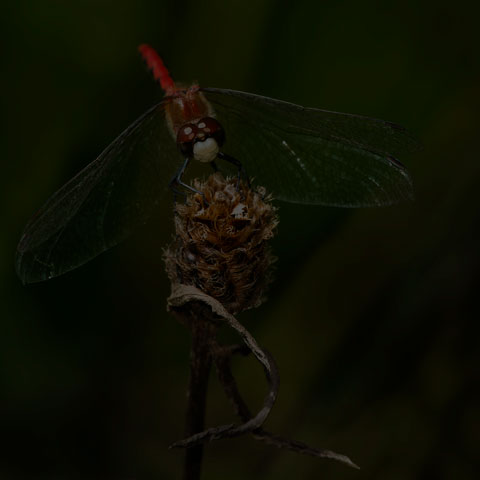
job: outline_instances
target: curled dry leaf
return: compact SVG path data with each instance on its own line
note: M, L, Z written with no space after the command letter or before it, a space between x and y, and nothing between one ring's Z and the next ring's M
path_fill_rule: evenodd
M172 286L172 293L167 302L168 309L177 311L187 306L194 306L197 301L208 305L217 316L219 320L226 323L238 333L257 359L263 365L269 384L269 391L265 398L263 407L257 414L240 425L227 425L211 428L175 443L170 447L189 447L221 438L229 438L241 435L258 429L264 422L268 416L273 406L277 396L279 384L279 378L276 365L271 356L259 346L254 338L243 325L238 322L234 316L230 314L220 302L202 292L195 287L176 284Z

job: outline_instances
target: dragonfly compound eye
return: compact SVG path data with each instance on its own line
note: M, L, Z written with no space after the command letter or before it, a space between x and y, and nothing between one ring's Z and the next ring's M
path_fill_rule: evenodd
M186 155L191 156L193 152L193 144L198 132L197 126L193 124L186 124L181 127L178 131L177 136L177 144L181 152Z
M202 137L206 138L210 137L214 139L220 148L222 146L225 140L225 134L223 128L219 122L215 119L211 117L205 117L198 121L197 126L198 131L197 136L198 138Z

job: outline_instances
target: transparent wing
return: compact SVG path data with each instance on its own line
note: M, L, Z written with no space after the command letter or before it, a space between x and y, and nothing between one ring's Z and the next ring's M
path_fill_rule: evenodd
M238 159L257 183L263 185L279 199L297 203L316 204L349 207L387 205L413 198L412 184L408 172L395 156L417 149L419 144L403 127L376 119L303 107L281 101L246 93L229 90L207 88L202 90L215 109L217 117L227 133L224 151Z
M98 157L51 197L26 226L17 249L16 270L23 283L37 282L59 275L75 268L121 241L137 226L144 223L153 211L163 193L167 190L169 180L179 166L179 154L166 126L163 103L153 107L130 126L105 149Z

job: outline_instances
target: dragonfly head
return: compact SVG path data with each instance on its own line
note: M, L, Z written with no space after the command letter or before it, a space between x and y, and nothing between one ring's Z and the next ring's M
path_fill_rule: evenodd
M222 127L218 121L211 117L205 117L194 123L188 123L184 125L178 130L177 137L177 144L180 150L183 154L201 162L209 162L215 159L225 139L225 134Z

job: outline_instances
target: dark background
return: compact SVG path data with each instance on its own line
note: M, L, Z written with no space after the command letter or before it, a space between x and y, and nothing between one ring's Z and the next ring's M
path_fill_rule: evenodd
M215 443L206 448L204 478L339 479L474 479L479 470L478 316L475 312L478 274L479 91L478 12L469 2L409 1L186 1L16 1L3 4L1 20L1 128L0 347L1 479L172 479L181 477L182 452L166 450L170 443L182 437L189 352L189 334L165 312L169 287L160 257L172 234L170 199L154 219L126 242L75 271L46 283L22 287L13 270L14 249L26 222L47 197L100 152L106 144L161 96L137 54L136 46L145 41L157 47L176 79L263 94L305 105L384 118L407 126L423 141L423 151L402 159L414 178L416 202L389 208L346 210L278 204L281 221L274 247L279 260L269 300L262 308L239 317L277 360L281 375L280 395L267 425L270 430L350 455L363 469L357 472L335 463L275 450L248 437ZM261 368L251 359L235 361L235 372L252 407L259 407L265 388ZM207 421L210 426L233 420L231 410L216 381L212 378Z

